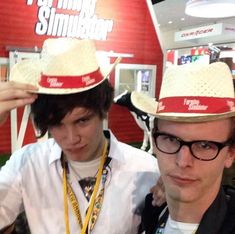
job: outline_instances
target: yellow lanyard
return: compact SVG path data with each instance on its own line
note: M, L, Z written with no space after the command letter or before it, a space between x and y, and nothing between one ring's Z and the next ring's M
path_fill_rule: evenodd
M105 140L102 155L98 172L96 181L92 195L90 201L90 203L85 219L83 226L79 207L79 204L73 191L70 184L67 181L67 169L65 164L65 160L63 160L63 184L64 204L64 214L66 229L66 234L70 234L69 222L68 209L68 195L73 208L74 213L77 218L79 224L81 228L81 234L85 234L94 206L95 202L95 198L96 198L100 183L102 175L102 173L105 161L107 155L106 150L107 152L107 140Z

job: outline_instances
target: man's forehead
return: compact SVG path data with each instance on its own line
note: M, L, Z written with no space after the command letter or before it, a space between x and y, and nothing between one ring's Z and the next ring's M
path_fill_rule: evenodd
M235 118L226 118L228 119L223 119L211 121L203 122L186 122L172 121L161 119L157 119L159 120L155 121L155 125L157 128L162 127L166 128L173 127L173 126L176 127L182 128L191 126L192 127L198 127L198 128L202 127L200 130L204 131L203 130L203 127L212 128L225 128L227 125L229 129L230 128L235 124Z
M80 107L76 107L71 110L66 116L71 116L69 117L76 116L88 116L95 115L95 112L91 109L85 107L79 106Z

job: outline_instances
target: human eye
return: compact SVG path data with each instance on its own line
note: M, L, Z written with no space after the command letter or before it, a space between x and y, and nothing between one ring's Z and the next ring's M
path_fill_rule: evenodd
M89 123L93 117L93 115L85 115L85 116L78 118L75 122L76 124L81 125L85 125Z
M200 141L196 143L197 147L197 148L205 150L216 150L217 148L216 144L212 142L208 141Z
M161 137L162 140L169 143L174 143L178 142L178 139L174 136L167 134L162 134Z
M54 123L49 125L49 127L61 127L63 125L62 122L56 122Z
M75 121L76 124L84 124L88 122L89 120L89 118L85 117L81 118L80 118Z

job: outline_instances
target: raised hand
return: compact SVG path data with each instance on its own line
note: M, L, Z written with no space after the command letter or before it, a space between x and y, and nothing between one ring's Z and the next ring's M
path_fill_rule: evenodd
M33 103L37 97L37 94L33 93L37 90L37 87L31 85L19 83L11 81L7 82L0 82L0 125L4 123L10 111L11 110L15 108L25 106L25 105Z

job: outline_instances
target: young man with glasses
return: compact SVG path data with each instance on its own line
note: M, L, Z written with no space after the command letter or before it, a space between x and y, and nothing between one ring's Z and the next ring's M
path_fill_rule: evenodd
M221 184L224 168L229 168L233 163L235 156L235 102L232 76L227 65L220 62L216 62L209 65L193 64L171 67L167 69L163 79L158 103L148 97L137 92L133 98L135 106L144 111L156 116L155 129L153 135L153 139L155 143L155 149L163 182L165 187L166 203L160 207L152 207L152 196L148 195L146 199L146 204L142 218L143 230L148 234L235 234L235 190L231 188L223 188Z

